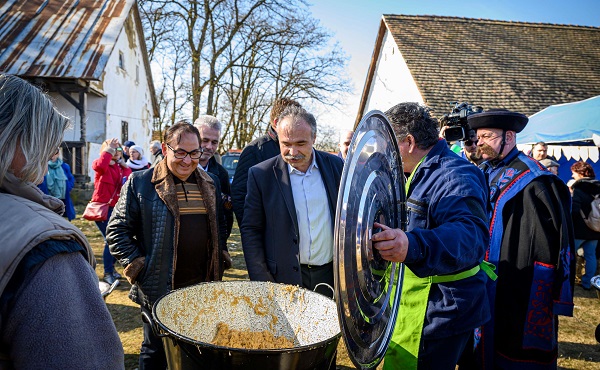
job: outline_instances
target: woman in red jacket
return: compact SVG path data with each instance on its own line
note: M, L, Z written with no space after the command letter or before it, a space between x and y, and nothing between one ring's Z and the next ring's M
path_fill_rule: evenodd
M92 168L96 173L94 181L94 192L91 200L96 202L109 203L109 210L107 220L101 221L96 221L96 224L105 239L106 228L114 207L118 201L121 188L132 171L126 164L122 157L123 150L117 138L104 141L101 147L100 157L92 162ZM114 269L115 258L111 256L106 239L103 253L104 273L104 281L112 285L115 281L121 277Z

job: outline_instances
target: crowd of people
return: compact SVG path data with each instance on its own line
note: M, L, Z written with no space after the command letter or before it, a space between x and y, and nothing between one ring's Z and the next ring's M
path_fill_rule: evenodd
M516 137L528 123L527 116L503 109L491 109L468 116L470 131L461 145L463 152L456 154L440 134L439 121L420 103L399 103L385 112L396 137L406 178L408 225L405 231L374 222L373 246L384 259L406 265L399 311L383 369L545 369L557 368L559 315L572 316L577 250L585 262L585 272L576 279L587 290L595 273L600 232L590 229L588 219L594 199L600 195L600 185L590 164L582 161L572 165L573 182L567 186L552 169L559 164L548 156L546 143L536 143L530 157L516 148ZM115 284L123 277L114 269L117 260L131 286L129 297L140 306L140 317L151 317L152 305L167 292L202 282L219 281L232 263L226 244L236 217L250 280L295 284L331 297L334 284L334 226L338 193L344 165L354 134L351 130L341 135L338 156L314 149L318 126L314 116L294 100L285 98L274 101L267 133L244 147L231 185L227 172L216 160L223 127L215 116L201 116L193 123L182 120L167 129L162 140L150 142L148 159L142 146L112 138L103 141L98 158L91 164L95 174L92 201L108 204L108 217L95 223L104 238L103 265L105 282ZM61 140L69 122L38 88L14 76L0 74L0 184L0 208L11 215L2 225L0 276L0 364L16 368L123 368L123 350L114 324L98 290L94 256L85 235L68 221L76 217L69 194L75 182L69 166L61 160ZM166 369L167 360L163 343L148 320L143 320L143 337L139 359L139 369ZM63 339L57 342L53 336L59 328Z

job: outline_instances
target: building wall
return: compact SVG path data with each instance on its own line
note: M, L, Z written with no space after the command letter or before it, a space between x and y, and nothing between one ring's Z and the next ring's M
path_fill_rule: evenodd
M416 102L423 103L423 99L409 70L389 30L386 31L382 44L382 48L377 61L375 73L370 87L364 113L377 109L381 111L385 111L400 102Z
M146 71L144 66L142 50L139 43L141 38L137 35L133 13L130 13L118 38L113 51L108 61L101 80L91 84L106 94L106 124L102 139L91 141L99 144L106 139L117 137L120 141L131 140L144 148L146 157L148 157L148 149L151 138L153 117L152 112L152 101L151 92L146 75L152 71ZM92 161L99 157L99 147L95 145L89 145L89 175L93 182L94 172L91 168ZM122 139L122 128L123 122L127 122L128 129L126 138Z
M128 122L128 131L127 140L132 140L146 149L151 140L152 116L151 93L146 78L146 74L151 72L144 69L142 50L139 44L140 37L137 35L132 14L130 14L120 35L103 74L102 87L108 96L107 103L107 117L106 138L116 137L121 139L121 132L122 122ZM123 65L119 65L121 58Z

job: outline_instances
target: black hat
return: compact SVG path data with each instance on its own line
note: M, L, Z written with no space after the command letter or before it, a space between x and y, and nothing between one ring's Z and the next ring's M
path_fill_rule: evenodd
M514 131L518 133L524 129L529 119L524 115L520 113L514 112L504 109L491 109L480 113L472 114L467 117L469 125L472 129L487 128L496 128L498 129Z

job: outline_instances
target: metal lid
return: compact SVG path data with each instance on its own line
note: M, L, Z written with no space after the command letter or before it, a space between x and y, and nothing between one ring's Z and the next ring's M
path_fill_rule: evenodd
M378 251L371 246L371 234L378 232L372 228L375 221L391 227L405 230L406 220L404 178L398 145L393 131L384 114L378 111L371 111L361 121L353 137L343 171L338 198L334 236L335 241L334 268L338 314L343 336L351 359L358 369L373 369L381 362L390 342L399 308L404 264L392 263L382 259Z

